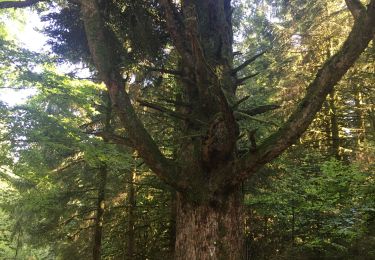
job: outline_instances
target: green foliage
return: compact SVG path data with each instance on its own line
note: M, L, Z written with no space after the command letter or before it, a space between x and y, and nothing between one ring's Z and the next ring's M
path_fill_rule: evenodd
M103 12L107 20L107 24L115 33L117 39L125 49L127 59L122 62L124 67L137 65L137 63L145 61L158 62L158 59L163 56L164 48L168 39L165 29L164 20L157 1L104 1L100 3ZM78 4L73 2L65 3L63 8L47 12L43 12L42 20L50 24L44 28L45 34L49 36L49 43L52 47L53 52L60 56L61 61L69 61L75 63L82 62L91 65L92 62L89 56L89 51L85 34L83 22L80 18L80 8Z
M263 252L263 255L253 255L259 259L286 259L295 258L314 259L318 257L322 259L345 258L349 256L354 244L367 233L367 214L374 209L369 208L368 201L367 189L373 185L373 173L361 171L356 165L347 165L342 162L332 159L326 161L318 156L320 163L319 167L311 167L314 158L307 157L301 160L290 160L290 156L285 156L276 163L277 170L283 174L275 176L271 174L266 182L258 182L255 189L247 195L245 202L250 211L248 236L254 238L252 248L254 252ZM362 252L362 257L370 257L371 253Z

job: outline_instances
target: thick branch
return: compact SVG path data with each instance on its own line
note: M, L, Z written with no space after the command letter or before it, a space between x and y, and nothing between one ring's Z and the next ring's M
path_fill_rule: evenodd
M300 103L298 107L285 124L275 133L265 140L255 152L250 152L239 160L234 173L235 177L228 180L232 185L236 185L248 177L265 164L269 162L278 156L286 149L292 145L305 131L313 120L316 114L320 109L327 96L332 90L335 84L340 80L366 48L373 37L375 33L375 0L371 0L366 13L357 19L355 21L351 31L348 37L339 51L326 61L326 62L318 72L315 78L308 88L305 96Z
M237 67L232 70L232 74L236 74L238 72L242 70L257 59L258 58L263 55L266 51L264 51L260 52L261 53L255 55Z
M101 78L105 83L109 91L112 103L118 114L122 124L125 128L129 137L135 148L146 163L162 180L178 189L182 187L176 183L179 181L175 164L163 155L154 141L143 125L136 113L128 95L124 88L124 81L122 77L121 71L118 70L121 60L118 53L121 49L118 47L116 38L105 26L96 0L81 0L82 14L88 43L93 60Z
M167 27L171 37L178 51L183 58L188 62L191 58L188 49L189 49L186 44L186 38L184 34L182 33L184 30L184 26L181 18L174 3L170 0L159 0L160 4L164 10Z
M43 2L47 0L26 0L24 1L6 1L0 2L0 9L13 8L23 8L31 6L38 3L39 2Z
M182 120L185 120L201 125L206 123L200 121L196 119L191 118L190 116L179 113L172 110L164 107L158 104L153 103L146 101L137 99L138 103L142 106L148 107L158 111L164 113L168 115Z
M142 106L148 107L166 114L179 119L185 120L189 120L189 117L185 115L178 113L170 109L164 107L158 104L153 103L146 101L138 99L138 103Z
M349 10L355 19L358 19L361 15L361 14L366 12L366 9L364 5L358 0L345 0L347 6Z

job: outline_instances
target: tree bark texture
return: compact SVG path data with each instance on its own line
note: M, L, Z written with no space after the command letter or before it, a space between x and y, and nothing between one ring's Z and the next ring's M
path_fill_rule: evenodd
M213 259L234 260L242 259L243 247L243 216L241 194L237 193L231 193L223 204L217 205L206 203L197 205L185 200L184 196L178 195L177 204L176 242L175 259L190 259L209 260Z

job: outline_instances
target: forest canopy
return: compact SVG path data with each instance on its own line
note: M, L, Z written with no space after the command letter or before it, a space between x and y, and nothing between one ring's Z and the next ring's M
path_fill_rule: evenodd
M0 259L314 259L375 259L375 0L336 0L332 1L282 0L180 0L32 0L10 1L0 0L0 92L15 91L32 94L23 102L10 105L4 93L0 99ZM27 26L29 14L38 15L42 25L39 30L47 39L38 50L27 49L17 38L17 30L8 24Z

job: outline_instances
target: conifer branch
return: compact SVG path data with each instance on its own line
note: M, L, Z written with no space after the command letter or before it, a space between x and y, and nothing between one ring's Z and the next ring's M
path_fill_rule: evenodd
M232 73L233 75L247 67L247 66L253 62L258 58L262 56L266 51L263 51L255 55L249 59L244 62L240 65L232 70Z
M242 98L236 102L236 103L232 105L232 109L236 109L240 104L244 102L248 99L250 98L250 96L246 96Z
M368 45L373 38L375 33L375 0L371 0L365 13L356 19L349 35L338 52L327 60L322 67L317 73L314 80L309 85L305 96L301 101L299 105L289 118L287 122L276 132L263 141L256 151L250 151L240 159L236 165L235 176L225 177L233 186L237 185L247 178L253 173L260 169L263 165L277 157L284 151L298 140L298 139L305 131L314 119L316 114L321 108L327 96L338 82L355 62ZM221 179L217 183L226 183L226 181Z
M158 104L149 102L148 101L137 99L138 103L142 106L148 107L158 111L164 113L168 115L179 119L188 121L194 123L201 124L199 125L206 124L202 122L187 115L182 114L174 111L170 109L164 107Z
M179 119L186 120L190 119L189 118L188 116L178 113L170 109L164 107L158 104L149 102L144 100L138 99L137 98L138 103L142 106L148 107L158 111Z
M259 72L252 74L248 76L238 79L237 78L236 85L237 86L242 85L245 81L252 78L257 76L258 74L259 76Z

